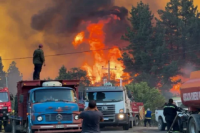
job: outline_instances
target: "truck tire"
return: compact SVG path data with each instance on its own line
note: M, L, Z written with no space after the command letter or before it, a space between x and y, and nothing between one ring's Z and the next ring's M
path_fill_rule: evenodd
M197 126L193 118L191 118L189 122L189 128L188 132L191 133L200 133L197 131L197 127L195 126Z
M165 131L165 123L164 123L162 118L160 117L158 120L158 129L161 131Z
M127 124L125 125L123 125L123 130L129 130L129 126L131 125Z
M0 133L2 130L2 124L0 120Z
M11 124L7 124L5 128L5 132L11 132L12 130L12 125Z
M133 121L130 121L129 128L133 128Z
M134 121L133 122L133 126L138 126L140 121L138 116L136 116Z
M3 124L5 132L11 132L12 131L12 127L10 123L9 125L7 121L4 121Z

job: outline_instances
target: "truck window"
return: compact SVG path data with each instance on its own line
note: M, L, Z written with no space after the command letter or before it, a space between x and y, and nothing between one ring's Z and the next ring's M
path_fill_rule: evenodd
M86 95L86 101L94 100L98 103L103 102L116 102L123 101L123 92L121 91L117 92L113 92L113 91L111 92L87 92Z
M65 101L74 102L74 94L73 90L63 89L58 89L54 88L56 89L48 89L36 90L34 93L33 102L43 102L58 101Z
M0 95L0 102L8 102L9 101L8 94L5 92L1 92Z

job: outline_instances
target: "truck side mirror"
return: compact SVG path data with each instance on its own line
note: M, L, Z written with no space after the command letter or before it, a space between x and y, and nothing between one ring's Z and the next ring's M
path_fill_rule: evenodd
M77 102L77 97L74 97L75 102Z
M20 103L23 103L24 97L23 95L20 95L19 99Z
M10 100L13 101L13 95L10 95Z

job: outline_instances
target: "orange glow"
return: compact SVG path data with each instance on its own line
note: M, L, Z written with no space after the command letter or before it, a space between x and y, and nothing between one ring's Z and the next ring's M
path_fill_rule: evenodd
M81 40L84 40L85 43L89 44L90 48L90 50L94 50L93 51L91 55L94 61L92 65L89 65L89 61L85 61L83 64L82 68L87 71L89 77L90 77L92 84L96 84L97 83L102 82L102 78L105 77L105 73L109 72L108 71L108 62L110 59L110 79L112 80L116 80L124 76L127 78L123 78L129 80L130 76L128 73L124 73L123 71L124 67L122 62L118 61L118 58L122 57L121 52L118 48L114 46L110 49L108 51L102 50L99 49L105 49L106 47L105 43L104 43L106 36L106 35L103 30L105 24L109 22L112 19L120 19L114 15L111 15L109 19L104 20L100 20L98 23L90 23L87 27L87 31L89 34L88 38L83 38ZM73 44L75 47L80 44L80 41L77 42L75 41L74 40ZM82 37L84 37L84 32L80 32L76 37L82 35ZM76 39L77 38L73 39L76 40Z
M183 82L187 80L188 80L188 78L184 78L184 77L177 75L179 76L172 77L171 80L172 81L174 82L180 79L181 79L181 82L174 85L173 86L170 90L170 92L172 92L174 94L178 94L179 96L180 92L180 87L182 83Z
M71 43L73 44L76 49L77 47L77 46L81 44L83 42L84 36L84 32L79 32L81 33L78 33L74 39L75 40Z

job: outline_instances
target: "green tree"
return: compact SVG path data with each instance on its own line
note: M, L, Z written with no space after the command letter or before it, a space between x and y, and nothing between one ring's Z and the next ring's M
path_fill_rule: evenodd
M13 93L11 94L16 95L17 91L17 90L16 86L18 81L22 80L22 75L16 65L16 62L13 61L10 65L8 71L7 70L8 76L7 80L8 78L8 87L10 91L10 93Z
M126 86L128 90L129 90L133 93L134 101L139 102L143 102L145 107L145 109L149 108L153 111L158 107L160 107L164 105L165 101L165 100L164 96L160 93L158 89L149 87L147 83L145 82L142 82L138 83L133 83Z
M67 68L64 66L62 66L59 70L59 74L57 78L56 79L60 80L67 79L71 79L71 75L67 72Z
M197 6L194 6L193 0L170 0L167 4L165 8L165 10L158 10L159 18L160 19L156 19L160 29L161 27L165 32L164 31L165 36L165 40L167 47L170 51L170 60L178 60L178 64L180 67L185 65L185 64L190 62L199 66L200 66L200 59L198 58L199 54L200 44L199 46L200 37L200 32L199 34L198 30L200 27L200 23L199 14L197 8Z
M67 69L65 66L62 66L59 71L59 74L57 78L56 79L62 80L66 79L73 80L80 80L79 87L79 91L84 91L84 89L85 87L90 85L90 81L88 75L87 77L87 72L79 68L71 68L68 72Z
M136 77L132 77L134 78L134 82L143 82L141 81L147 82L150 87L159 87L163 90L170 89L173 83L170 79L170 77L172 77L178 74L178 70L177 63L176 61L171 61L169 57L169 51L165 42L164 29L160 29L160 27L159 26L153 27L152 20L153 20L153 16L149 8L149 5L148 5L141 2L137 4L137 7L132 7L131 13L130 11L131 16L129 19L132 25L132 27L128 29L127 33L121 37L123 39L130 42L129 46L127 47L122 59L124 63L125 67L125 71L131 73L131 75L135 75L135 73L136 73L140 74Z
M1 57L0 58L0 87L5 87L6 85L6 74L4 70L2 69L4 68Z

